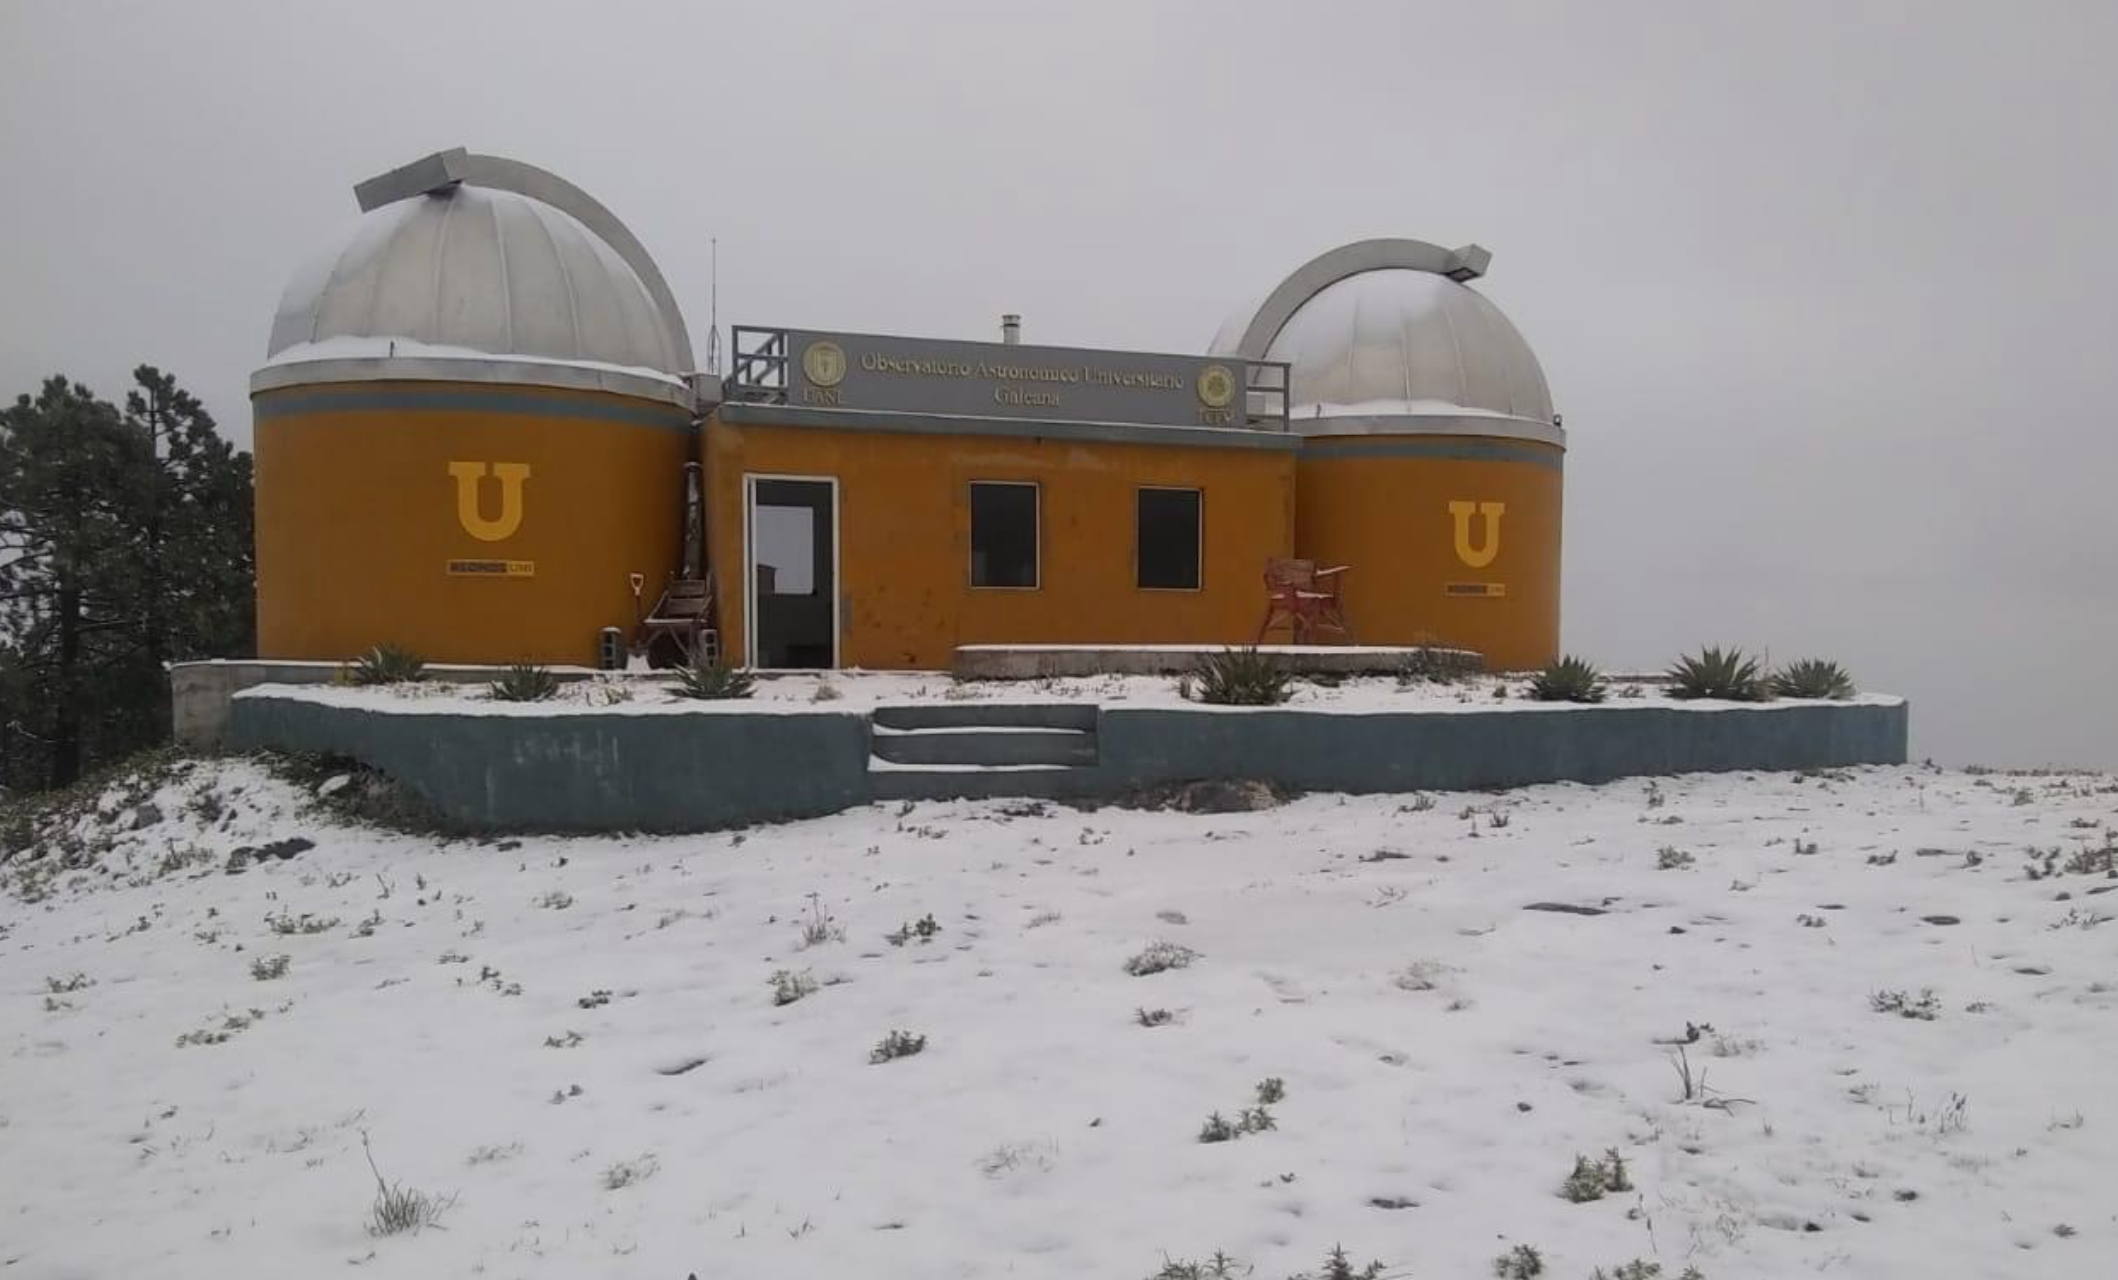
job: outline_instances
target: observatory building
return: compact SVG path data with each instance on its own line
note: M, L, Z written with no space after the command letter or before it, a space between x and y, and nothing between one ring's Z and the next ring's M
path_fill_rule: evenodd
M1563 435L1538 361L1502 312L1472 287L1491 255L1398 239L1362 241L1319 255L1228 321L1204 353L1172 354L1024 345L1011 316L998 343L736 326L725 368L701 373L676 301L644 248L611 212L563 178L518 162L456 150L431 156L356 187L360 216L288 285L251 390L256 424L259 651L262 658L342 660L380 643L404 644L434 661L592 663L626 647L662 658L673 635L750 666L946 669L960 645L1222 645L1254 642L1267 615L1266 571L1296 560L1346 568L1332 580L1349 629L1332 640L1469 647L1498 669L1538 666L1558 653Z

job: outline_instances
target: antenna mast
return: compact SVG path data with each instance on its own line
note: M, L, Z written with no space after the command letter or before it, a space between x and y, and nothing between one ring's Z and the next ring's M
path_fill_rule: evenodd
M717 268L717 237L711 237L710 242L711 257L710 267L709 372L719 374L719 338L717 316L718 273Z

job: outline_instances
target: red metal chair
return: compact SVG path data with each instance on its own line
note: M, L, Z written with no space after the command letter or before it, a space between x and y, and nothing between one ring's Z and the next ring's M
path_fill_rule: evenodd
M1276 558L1267 560L1264 575L1268 603L1256 638L1261 644L1272 629L1283 626L1288 629L1293 644L1308 644L1316 632L1336 632L1347 644L1355 641L1344 607L1342 577L1351 567L1343 565L1320 569L1313 560Z

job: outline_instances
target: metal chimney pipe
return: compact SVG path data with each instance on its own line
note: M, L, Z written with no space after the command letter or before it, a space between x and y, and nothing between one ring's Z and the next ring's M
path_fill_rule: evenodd
M1004 313L1001 318L1002 338L1005 345L1019 345L1020 341L1021 318L1019 314L1013 313Z

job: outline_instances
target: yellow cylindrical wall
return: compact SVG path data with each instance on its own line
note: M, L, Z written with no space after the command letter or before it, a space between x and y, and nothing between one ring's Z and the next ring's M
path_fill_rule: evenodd
M1540 668L1559 652L1563 450L1548 445L1467 437L1312 436L1305 442L1298 474L1296 554L1322 563L1351 565L1344 585L1358 641L1372 644L1440 643L1479 651L1493 670Z
M840 663L847 667L945 669L959 644L1242 644L1254 637L1265 605L1261 578L1266 558L1288 555L1293 539L1295 468L1293 449L1135 443L1116 440L770 426L710 421L701 446L707 469L710 556L716 569L725 646L740 660L743 654L743 478L745 474L837 478L840 507ZM969 586L969 486L972 481L1032 481L1040 488L1041 582L1036 589L980 589ZM1135 579L1135 501L1140 487L1198 488L1202 494L1201 587L1196 591L1142 590Z
M600 627L633 625L636 608L627 575L641 574L648 608L680 557L684 467L693 449L689 414L672 405L629 396L522 386L420 382L356 382L263 391L254 396L259 654L263 658L343 660L381 642L407 646L433 662L592 663Z

